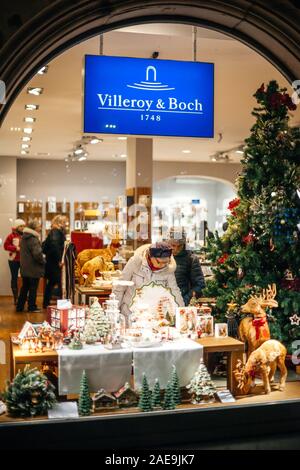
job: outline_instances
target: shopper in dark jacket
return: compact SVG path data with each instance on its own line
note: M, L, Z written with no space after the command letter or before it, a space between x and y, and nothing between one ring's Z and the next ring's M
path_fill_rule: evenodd
M45 277L47 282L44 295L43 306L45 309L50 303L54 289L58 287L58 294L61 298L61 278L62 258L64 250L64 244L66 239L65 235L66 217L57 215L52 221L51 229L46 239L43 244L43 252L46 256L46 264Z
M17 304L17 312L23 311L28 295L28 312L41 312L37 307L36 302L37 291L40 278L43 277L45 269L45 263L40 240L40 236L37 230L39 230L39 222L33 221L24 229L20 247L20 267L22 279L22 286Z
M173 251L173 255L177 265L175 275L178 286L180 288L182 296L186 305L188 306L194 292L197 297L201 296L202 289L205 287L205 283L203 274L199 260L197 256L189 250L186 249L186 236L183 229L180 227L171 227L169 234L168 242L171 246Z
M4 243L4 249L9 252L9 259L8 261L11 274L11 287L13 294L15 306L17 304L18 294L18 276L20 268L20 244L22 236L23 231L25 227L25 221L21 219L16 219L12 228L12 232L8 235Z

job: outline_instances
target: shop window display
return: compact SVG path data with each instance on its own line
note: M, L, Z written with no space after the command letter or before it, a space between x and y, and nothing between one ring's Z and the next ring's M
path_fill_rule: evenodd
M284 399L288 386L286 362L292 350L292 340L297 338L300 321L298 286L299 270L299 206L297 188L299 177L294 150L298 148L299 137L297 130L287 127L287 110L293 108L286 92L272 82L266 87L262 86L255 95L261 107L253 113L257 120L246 144L242 173L238 180L238 197L229 203L228 228L221 237L217 234L208 241L208 247L202 249L201 228L206 217L206 207L197 203L187 205L174 203L171 216L166 208L154 207L153 241L163 236L164 227L179 226L188 230L190 246L200 250L213 265L211 277L201 299L192 296L190 304L184 307L179 305L170 289L163 282L140 284L122 279L120 259L125 260L124 233L109 234L107 246L82 250L77 255L75 271L79 285L96 298L90 307L73 304L64 310L52 305L48 308L49 324L36 325L27 322L19 336L13 336L14 372L18 363L18 353L21 349L28 354L28 361L32 361L35 354L53 354L58 380L59 401L68 389L79 397L78 405L80 417L110 411L118 414L123 407L129 413L182 409L192 407L214 407L223 386L217 379L211 378L208 357L209 352L220 351L223 343L226 354L231 346L239 348L240 358L233 354L230 367L229 388L237 401L248 395L281 393ZM98 215L99 203L78 203L75 209L75 224L78 231L88 227ZM124 318L112 290L119 286L134 287L130 305L130 318ZM26 411L32 415L44 412L55 403L51 396L44 407ZM77 367L79 371L72 384L67 382L66 374ZM21 377L12 377L7 393L12 393ZM49 215L58 212L58 204L50 206L50 200L46 208ZM112 372L116 364L122 368L118 382ZM43 378L25 369L24 378L29 372L43 384ZM274 386L274 372L278 366L280 376ZM138 201L150 206L150 196ZM8 412L14 415L20 413L9 405ZM147 374L139 367L140 363L148 367ZM274 175L280 167L284 167L279 176ZM33 406L37 396L32 388ZM280 154L280 165L276 158L276 151ZM157 359L165 358L164 367ZM260 379L260 385L255 387L255 379ZM103 287L108 290L103 299ZM278 259L285 261L278 267ZM93 374L97 367L101 374ZM244 346L247 354L241 353ZM176 364L171 363L176 356ZM167 217L163 220L164 210Z

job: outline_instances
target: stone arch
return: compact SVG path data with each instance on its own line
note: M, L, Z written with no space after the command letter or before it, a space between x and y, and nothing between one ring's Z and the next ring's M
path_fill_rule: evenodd
M135 24L155 22L176 22L205 27L225 33L249 46L270 61L291 82L300 76L300 52L299 48L300 36L299 26L300 20L300 12L296 2L287 1L283 9L282 2L275 0L270 3L265 0L254 1L240 0L229 1L211 0L170 1L160 0L128 0L118 1L80 0L74 3L67 0L59 0L46 6L37 15L33 1L30 9L30 3L26 2L26 15L30 18L31 8L34 16L22 24L22 20L16 25L17 31L6 42L0 52L0 79L6 84L6 103L0 106L0 125L14 100L26 84L41 67L68 48L92 36L114 29Z

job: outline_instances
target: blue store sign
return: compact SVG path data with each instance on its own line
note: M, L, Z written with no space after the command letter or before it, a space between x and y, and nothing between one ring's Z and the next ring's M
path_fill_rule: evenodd
M214 137L214 64L208 63L175 61L87 55L85 59L84 104L84 133L102 133L144 135L198 137Z

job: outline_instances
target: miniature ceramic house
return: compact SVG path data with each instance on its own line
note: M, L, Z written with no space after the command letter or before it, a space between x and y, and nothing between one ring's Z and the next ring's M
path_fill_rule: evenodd
M73 306L70 308L61 309L50 305L47 309L47 315L49 324L50 323L51 327L64 333L71 328L83 329L85 324L86 314L86 307L82 306Z
M129 383L125 383L125 384L118 392L114 393L115 398L118 400L118 403L120 407L132 407L137 406L139 398L139 395L130 387Z
M108 409L113 409L118 408L118 402L116 398L111 394L107 392L103 389L100 389L94 396L92 399L93 405L93 411L98 411Z
M22 329L19 335L18 334L18 339L22 341L22 340L35 338L37 337L37 333L34 327L31 322L26 321L22 328Z

